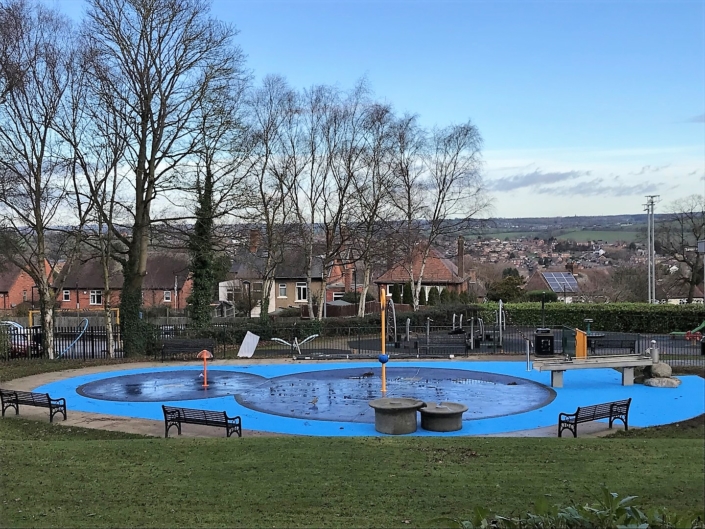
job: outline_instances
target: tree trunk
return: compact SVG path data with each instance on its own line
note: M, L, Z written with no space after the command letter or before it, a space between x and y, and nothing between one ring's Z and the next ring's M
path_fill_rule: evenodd
M47 285L40 282L39 289L41 320L41 330L42 336L41 345L43 350L47 355L49 359L55 359L54 348L54 337L53 330L54 326L53 317L53 309L54 299Z
M365 261L364 266L363 285L358 304L358 317L365 317L366 301L366 297L369 287L370 283L371 269L371 264Z
M143 354L147 352L149 338L147 329L140 317L140 311L142 307L142 291L143 279L146 274L147 248L148 239L146 226L135 226L133 230L133 238L131 242L128 260L123 267L123 284L121 296L122 331L125 356L131 356Z

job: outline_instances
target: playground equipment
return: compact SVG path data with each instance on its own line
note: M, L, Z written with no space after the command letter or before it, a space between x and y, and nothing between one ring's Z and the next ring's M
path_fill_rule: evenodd
M213 358L213 354L209 351L204 349L198 354L196 358L203 359L203 374L202 372L203 380L203 388L208 388L207 377L207 360Z
M81 338L85 333L87 329L89 324L89 320L85 317L82 322L80 327L78 336L72 341L66 349L56 356L56 360L60 358L71 350Z
M381 309L382 307L381 316L381 353L378 358L378 359L381 364L381 390L383 395L386 395L386 365L390 357L386 353L386 335L385 331L387 302L386 297L386 291L382 290L381 293ZM392 303L392 310L393 308L393 301Z
M698 341L702 340L703 334L701 331L705 330L705 320L700 325L693 329L689 331L684 332L676 331L669 333L671 338L675 338L682 337L688 341Z
M309 336L300 342L297 341L299 340L295 337L292 343L290 343L282 339L278 338L272 338L271 340L275 342L281 343L288 346L293 350L295 349L300 355L301 353L300 346L318 337L318 334L314 334Z

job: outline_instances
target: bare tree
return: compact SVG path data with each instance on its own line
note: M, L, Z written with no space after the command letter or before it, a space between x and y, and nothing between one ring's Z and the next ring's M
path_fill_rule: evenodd
M121 212L119 192L123 188L126 176L120 167L126 151L128 134L125 123L120 119L126 109L102 106L85 63L87 58L83 56L81 60L76 62L69 97L59 113L60 131L66 142L71 146L74 166L80 174L85 185L79 186L78 193L94 205L84 230L84 245L82 260L99 259L102 268L104 311L108 356L115 357L115 346L113 336L114 325L111 280L113 275L116 256L125 252L125 247L116 243L112 227Z
M353 180L354 192L351 198L353 204L349 231L351 235L350 247L353 254L350 260L354 263L361 262L363 267L362 289L358 305L358 316L363 317L365 313L365 299L370 286L372 269L376 261L385 255L387 245L385 236L388 232L392 213L390 199L390 195L393 184L394 166L392 159L392 141L395 118L390 106L375 103L367 106L364 119L365 137L362 168L355 172Z
M20 48L22 40L21 32L23 31L24 19L29 8L26 0L3 0L0 4L0 102L5 100L10 91L17 87L21 86L27 73L20 61L22 54Z
M669 206L670 215L656 227L655 239L660 247L659 252L682 264L685 269L685 273L679 277L680 282L688 287L687 302L692 303L695 288L702 279L700 274L703 266L703 256L698 250L698 241L705 240L705 195L692 195L674 202Z
M0 102L0 222L2 229L2 247L8 258L28 274L35 282L38 292L41 317L43 348L50 358L54 358L53 337L53 310L56 294L61 288L54 289L55 271L61 257L65 269L70 269L79 247L84 223L90 208L78 190L76 167L69 147L62 137L58 116L63 105L71 93L73 66L76 57L74 33L68 20L40 3L18 1L3 7L3 12L10 8L18 39L13 48L13 60L23 73L21 82L10 85Z
M115 221L111 227L113 234L128 250L122 263L124 280L121 297L121 309L126 355L143 351L145 345L139 317L142 284L146 271L150 227L159 219L155 219L155 201L173 186L176 168L194 152L196 137L194 130L198 123L197 109L218 80L230 73L233 29L208 17L210 5L204 0L89 0L83 32L90 61L90 73L96 80L97 93L103 106L117 112L128 130L127 149L124 164L129 168L133 199L124 205L126 230Z
M395 134L396 180L393 202L399 213L400 237L404 259L402 263L413 285L413 309L418 310L419 296L428 255L439 238L455 234L472 226L478 214L488 209L490 202L484 188L480 171L481 137L476 127L469 122L434 130L429 134L419 127L414 117L407 116L401 119Z
M244 170L248 178L243 186L244 207L236 214L256 230L264 229L263 247L256 248L262 258L252 254L250 261L251 266L255 266L263 279L263 287L260 317L267 318L270 298L274 283L277 266L283 262L283 249L286 237L286 226L289 215L288 200L289 192L280 175L283 170L277 166L287 162L281 155L282 136L286 121L295 107L295 94L282 77L268 76L263 81L262 86L252 91L247 99L248 119L249 127L247 131L248 144Z

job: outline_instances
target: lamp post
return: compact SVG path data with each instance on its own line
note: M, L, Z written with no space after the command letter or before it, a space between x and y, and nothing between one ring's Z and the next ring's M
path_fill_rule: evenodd
M246 285L248 294L248 319L252 318L251 317L251 310L252 306L251 301L251 287L250 289L251 284L249 280L245 280L241 282L245 285Z

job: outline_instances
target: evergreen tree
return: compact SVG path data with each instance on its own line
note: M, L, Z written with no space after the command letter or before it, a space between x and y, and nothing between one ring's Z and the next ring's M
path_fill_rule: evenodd
M196 328L207 328L211 322L211 309L210 305L213 293L215 278L214 270L215 260L212 232L213 232L212 176L208 170L204 179L203 186L198 198L198 207L196 211L196 219L194 230L189 239L190 265L190 272L193 279L193 286L191 294L187 300L190 305L191 324Z
M412 305L413 305L413 301L412 286L410 282L408 282L404 284L403 291L403 301L402 299L403 304Z
M448 304L450 301L450 292L448 288L444 288L440 293L439 300L441 305L442 304Z
M419 294L419 305L424 305L424 307L427 303L426 296L426 289L422 287Z
M435 306L433 305L438 305L440 300L440 294L438 288L434 286L430 289L428 297L428 305Z
M397 284L393 284L391 287L392 299L395 304L400 304L402 299L402 290L401 285Z

